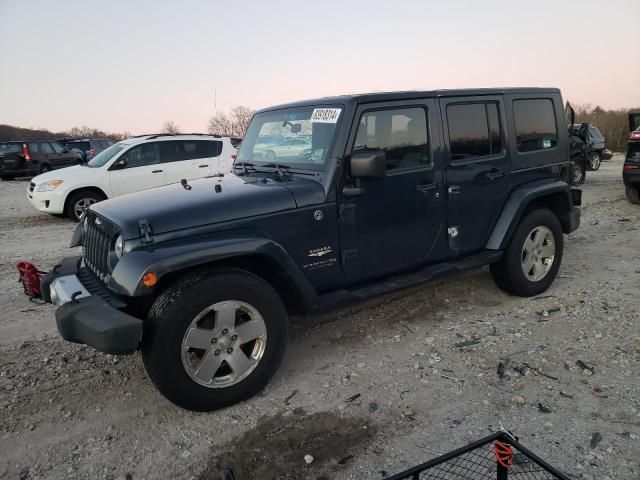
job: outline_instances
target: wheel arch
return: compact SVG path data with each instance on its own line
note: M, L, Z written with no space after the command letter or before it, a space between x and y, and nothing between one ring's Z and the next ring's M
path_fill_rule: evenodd
M105 198L109 198L107 194L100 188L95 186L87 186L85 187L81 187L75 188L67 193L64 204L64 208L63 212L67 212L70 200L74 195L80 192L93 192L97 193L101 195Z
M290 313L297 314L307 311L317 299L317 293L311 284L283 247L272 240L265 238L254 238L232 239L214 239L204 244L187 243L151 249L138 249L125 254L116 265L109 282L109 287L118 293L131 297L135 297L144 302L144 298L154 298L180 278L191 273L204 270L213 274L220 268L235 268L254 274L269 283L279 294ZM155 273L158 279L157 284L152 287L145 287L141 282L143 276L149 272Z
M536 209L545 208L550 210L558 217L564 233L569 233L575 229L572 222L571 213L573 202L570 188L565 182L555 181L521 186L513 191L508 198L486 245L486 249L495 250L505 249L521 219L530 212Z

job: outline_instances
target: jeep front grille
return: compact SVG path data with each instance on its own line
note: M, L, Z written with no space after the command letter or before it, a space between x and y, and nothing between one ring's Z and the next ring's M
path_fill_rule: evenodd
M103 217L99 216L92 211L88 210L83 221L83 255L85 265L101 280L105 283L109 281L111 269L109 263L109 257L111 246L119 232L117 227Z

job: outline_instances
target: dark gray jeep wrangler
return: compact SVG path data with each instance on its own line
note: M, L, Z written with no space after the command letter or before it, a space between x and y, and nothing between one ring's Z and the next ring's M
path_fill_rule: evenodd
M131 354L141 348L145 368L157 388L175 404L191 410L211 410L246 399L262 389L276 371L286 350L288 315L325 310L487 264L498 287L514 295L529 296L544 292L555 279L563 256L563 236L579 227L580 192L567 186L570 173L568 131L559 90L523 88L364 94L311 100L265 109L255 114L239 150L232 175L190 181L112 199L93 205L75 231L72 246L83 245L83 257L66 259L42 280L43 297L57 305L56 320L62 337L114 354Z

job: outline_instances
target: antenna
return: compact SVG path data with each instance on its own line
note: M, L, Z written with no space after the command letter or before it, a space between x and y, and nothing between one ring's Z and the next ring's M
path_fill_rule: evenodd
M217 117L217 92L214 88L214 113Z

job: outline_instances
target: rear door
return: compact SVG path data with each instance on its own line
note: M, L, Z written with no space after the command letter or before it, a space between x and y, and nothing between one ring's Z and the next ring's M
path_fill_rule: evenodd
M114 162L109 169L109 179L112 191L114 196L122 195L134 192L161 186L165 184L163 166L160 160L160 155L159 142L151 142L132 147Z
M45 164L49 165L51 169L61 168L60 156L56 154L53 148L49 142L41 141L43 142L34 142L29 144L29 150L31 154L31 159L38 160L40 165Z
M168 183L175 183L179 182L183 179L193 179L200 178L218 173L218 159L221 150L222 142L218 141L202 140L173 140L169 141L161 142L161 155L165 172L165 181Z
M455 254L461 254L482 249L500 212L509 190L509 154L506 148L505 134L506 130L505 114L502 96L483 96L479 97L457 97L440 99L448 155L446 192L447 196L447 231L449 246Z

